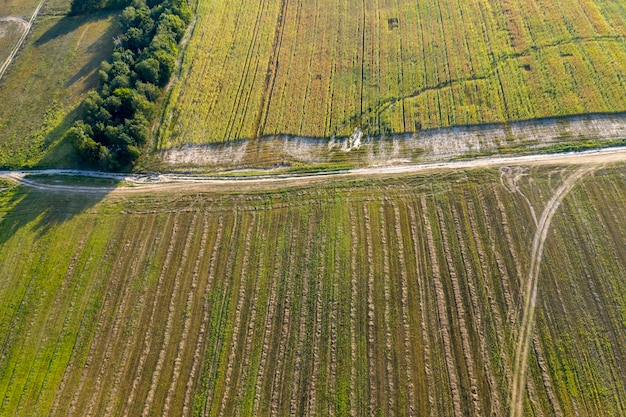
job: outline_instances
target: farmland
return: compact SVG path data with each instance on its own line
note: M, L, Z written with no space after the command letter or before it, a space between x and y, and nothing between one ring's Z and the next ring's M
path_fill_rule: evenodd
M545 158L465 161L478 156L532 154L624 145L626 124L626 3L612 0L418 0L261 0L195 1L192 28L183 38L178 72L156 104L159 118L151 122L152 152L135 167L142 172L173 170L184 173L119 175L46 172L0 172L0 416L273 416L296 415L347 416L626 416L626 150ZM81 112L80 103L97 84L99 63L110 56L121 27L115 11L68 17L70 0L6 0L0 4L0 61L20 50L0 80L0 168L75 167L80 162L64 134ZM27 24L39 4L44 5L33 27ZM15 46L26 27L31 29L22 48ZM213 177L187 175L194 170Z
M32 15L38 4L39 0L9 0L1 2L3 3L0 6L0 15L3 17L7 16L11 16L23 19L23 20L28 21ZM55 3L58 3L59 0L56 0Z
M520 405L520 415L623 415L626 411L625 327L626 313L624 198L624 165L520 167L328 181L317 185L245 187L228 191L147 191L124 189L106 193L41 192L4 182L0 196L0 395L0 415L379 415L512 415ZM527 303L535 284L537 291L536 303Z
M237 0L227 2L197 1L197 21L183 58L180 80L173 88L159 130L157 148L164 149L183 144L200 144L285 135L325 138L350 136L356 127L373 136L419 131L425 129L578 114L624 111L626 106L626 6L621 2L601 0L493 2L485 0L471 1L331 1L266 0L253 3Z

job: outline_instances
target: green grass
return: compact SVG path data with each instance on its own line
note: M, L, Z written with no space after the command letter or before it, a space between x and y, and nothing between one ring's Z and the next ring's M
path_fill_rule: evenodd
M5 59L7 59L12 50L19 39L22 33L22 26L13 22L0 22L0 63L4 63Z
M29 20L36 7L39 3L39 0L9 0L1 2L3 3L0 6L0 16L14 16L19 17L27 21ZM58 2L60 0L54 0L54 2Z
M383 414L404 415L410 403L423 414L448 415L454 412L451 378L458 380L461 413L472 413L477 405L484 414L508 414L521 291L528 272L534 227L528 202L517 192L512 192L498 170L487 170L363 179L289 188L273 185L258 191L242 190L90 195L32 191L7 183L0 187L0 356L0 415L49 415L122 413L163 415L167 403L171 415L235 413L261 415L311 412L314 404L316 414L368 414L372 405ZM622 379L626 290L622 277L624 268L624 165L606 168L582 178L557 211L548 234L540 275L536 328L541 356L532 345L527 376L536 396L525 400L526 411L550 415L555 404L566 414L621 415L626 387ZM516 184L539 214L572 167L529 168ZM477 386L476 404L468 390Z
M47 5L40 14L24 46L0 83L0 94L4 98L0 104L0 166L7 168L54 167L72 167L78 165L72 145L63 140L63 136L79 112L79 106L89 89L98 85L97 72L101 61L110 56L112 45L111 40L117 30L116 23L110 14L99 14L89 17L65 17L64 13L69 6L69 0L57 0Z
M496 149L480 152L472 152L466 153L460 156L451 158L453 160L466 160L497 155L527 155L550 154L574 152L582 152L591 150L604 149L614 147L621 147L626 145L626 139L616 139L596 140L582 138L578 140L570 140L557 143L546 143L542 144L534 143L520 143L512 146L508 145L504 146L500 146Z

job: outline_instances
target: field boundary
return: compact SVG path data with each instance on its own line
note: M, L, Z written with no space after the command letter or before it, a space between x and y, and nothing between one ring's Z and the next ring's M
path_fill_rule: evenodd
M335 164L343 162L356 166L384 165L423 162L435 162L456 159L467 159L495 155L516 155L563 152L570 150L586 150L626 144L626 113L597 113L488 124L449 127L424 130L417 132L374 137L363 135L362 131L356 131L349 137L306 137L281 134L216 144L188 145L158 150L153 153L166 169L199 171L219 169L225 170L243 167L256 168L287 166Z

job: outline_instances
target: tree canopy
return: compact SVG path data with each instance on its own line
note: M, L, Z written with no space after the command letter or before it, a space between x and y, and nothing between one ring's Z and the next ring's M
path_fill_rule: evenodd
M119 9L123 8L127 6L131 3L131 0L72 0L70 10L70 14L74 15L78 15L91 13L99 10L108 9Z
M83 162L111 170L122 169L133 164L140 155L148 140L150 123L154 114L155 104L173 74L179 52L178 46L192 18L192 13L186 0L167 0L157 1L133 0L121 13L120 20L123 33L115 48L110 61L103 62L99 72L101 84L99 91L91 91L83 104L83 120L76 122L68 134ZM122 4L125 0L91 0L83 1L73 0L72 13L77 2L82 4L75 10L95 10Z

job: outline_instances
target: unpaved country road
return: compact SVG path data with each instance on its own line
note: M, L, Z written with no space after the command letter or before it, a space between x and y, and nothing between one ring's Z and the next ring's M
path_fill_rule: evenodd
M494 157L464 161L444 162L440 163L371 167L348 170L299 175L273 175L249 177L219 177L172 174L119 174L103 172L59 169L24 171L0 171L0 178L8 179L34 189L46 191L81 193L106 193L125 194L141 192L183 191L258 191L280 187L305 185L326 182L334 180L364 178L376 176L387 176L482 168L515 165L537 166L542 165L601 165L626 161L626 147L621 147L583 152L507 157ZM40 182L31 178L32 175L58 176L58 175L116 180L128 186L69 185Z
M46 1L47 0L41 0L34 12L29 21L27 22L19 18L10 17L6 17L1 19L0 20L17 22L23 26L23 32L18 41L3 64L0 67L0 81L8 68L15 58L15 57L24 43L31 29L34 22Z

